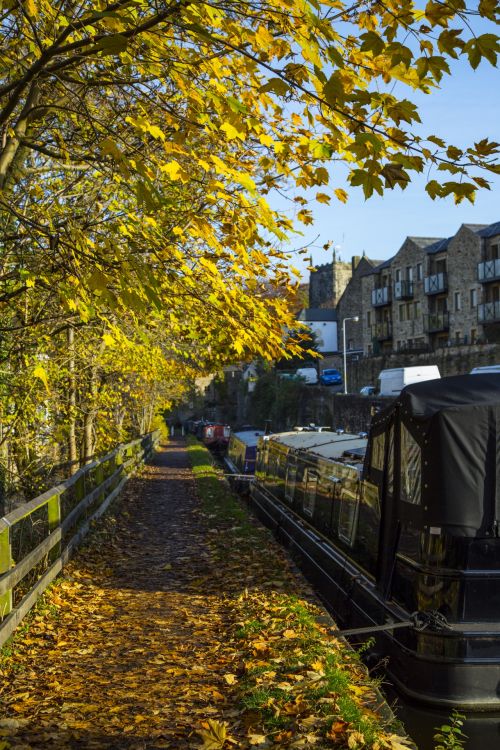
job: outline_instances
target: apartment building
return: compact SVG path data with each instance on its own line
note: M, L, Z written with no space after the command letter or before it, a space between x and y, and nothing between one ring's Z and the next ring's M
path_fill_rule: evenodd
M355 298L345 300L351 292L347 286L341 301L351 312L357 308L360 319L363 352L368 355L394 351L428 351L444 346L486 342L500 342L500 222L490 225L463 224L454 236L447 238L408 237L395 255L364 274ZM342 317L339 313L338 320L340 326Z

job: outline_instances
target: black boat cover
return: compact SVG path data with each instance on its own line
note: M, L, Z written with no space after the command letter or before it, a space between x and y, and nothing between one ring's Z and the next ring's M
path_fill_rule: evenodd
M386 503L393 504L398 516L414 526L440 533L471 537L489 537L497 535L500 518L500 374L455 376L408 385L393 404L372 419L365 470L368 477L380 484L377 474L376 445L377 437L385 447L383 490Z

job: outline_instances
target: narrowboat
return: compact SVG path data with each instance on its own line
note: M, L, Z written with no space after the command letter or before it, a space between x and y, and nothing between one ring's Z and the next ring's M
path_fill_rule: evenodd
M227 448L230 439L231 429L229 425L222 423L207 422L203 427L201 439L206 446L212 450L219 452L224 452Z
M224 464L228 470L231 483L237 491L241 491L248 490L248 481L254 477L258 441L265 438L265 432L252 429L232 433L230 437L227 453L224 459Z
M369 628L373 635L372 660L385 660L388 677L406 697L439 707L476 711L496 711L500 706L500 375L466 375L419 383L406 387L392 404L374 416L367 440L358 435L327 433L281 433L259 442L255 483L251 487L251 502L262 519L297 553L342 628ZM370 638L370 632L357 639Z

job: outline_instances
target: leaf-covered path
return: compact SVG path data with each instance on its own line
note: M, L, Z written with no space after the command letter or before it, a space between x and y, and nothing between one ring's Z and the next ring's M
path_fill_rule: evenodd
M118 750L140 750L200 748L207 750L298 748L368 750L407 750L407 743L392 731L390 720L380 717L381 695L352 651L331 635L313 593L268 532L255 523L233 497L211 465L206 448L190 446L191 470L185 444L174 441L164 448L138 478L132 480L112 513L102 518L88 543L44 597L42 603L0 658L0 750L29 750L33 748L104 748Z
M95 536L91 545L67 568L66 579L47 598L58 611L55 617L38 615L11 658L16 668L15 679L1 688L2 714L11 717L15 733L10 739L11 747L96 747L119 748L194 747L200 738L191 736L198 720L218 711L212 706L226 702L224 673L231 672L221 649L223 606L220 572L213 570L210 553L206 547L206 524L201 515L185 449L173 442L158 455L153 465L127 487L112 535Z

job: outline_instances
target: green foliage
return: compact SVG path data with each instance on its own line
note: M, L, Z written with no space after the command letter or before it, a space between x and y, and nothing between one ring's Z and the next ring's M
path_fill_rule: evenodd
M463 733L462 728L465 720L465 716L455 710L451 713L449 724L445 724L438 727L434 739L436 743L435 750L462 750L466 745L467 736Z

